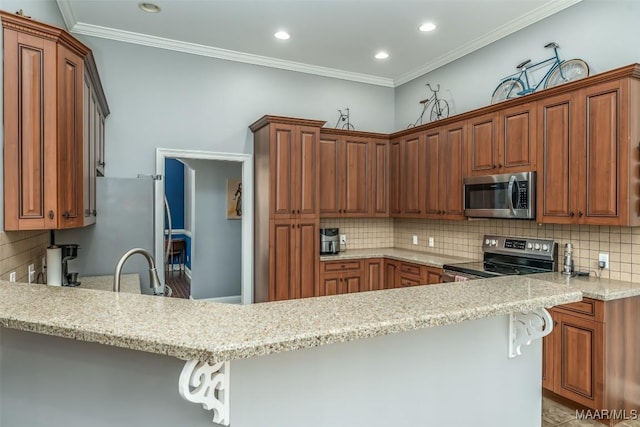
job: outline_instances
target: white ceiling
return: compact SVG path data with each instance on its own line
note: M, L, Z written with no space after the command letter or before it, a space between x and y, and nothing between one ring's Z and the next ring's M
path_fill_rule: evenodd
M154 15L138 9L138 0L56 0L70 32L226 59L393 87L406 82L581 1L574 0L151 0L163 10ZM431 33L420 33L417 27L428 20L439 27ZM292 35L286 42L275 39L272 34L283 28ZM373 55L380 50L386 50L390 56L385 60L376 60Z

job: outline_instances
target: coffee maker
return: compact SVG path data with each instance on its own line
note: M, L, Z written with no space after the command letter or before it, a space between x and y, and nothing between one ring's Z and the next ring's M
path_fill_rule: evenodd
M320 228L320 255L329 255L338 254L340 246L339 243L339 228Z
M73 287L81 285L77 280L78 272L68 272L68 262L76 258L79 246L78 244L60 244L62 259L62 286L68 286Z

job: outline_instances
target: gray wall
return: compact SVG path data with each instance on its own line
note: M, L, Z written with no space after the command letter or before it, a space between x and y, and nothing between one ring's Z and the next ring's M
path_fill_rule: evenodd
M195 299L236 296L241 294L241 220L227 220L226 215L226 179L242 179L242 163L224 161L179 159L195 170L195 224L193 228L193 243L191 265L191 296Z
M93 50L112 114L106 119L106 175L111 176L134 176L138 173L152 173L155 168L155 147L192 149L234 153L253 153L253 137L247 126L265 114L281 115L326 120L333 126L338 116L337 109L349 106L352 114L352 121L358 129L387 132L393 129L394 89L204 57L90 37L79 37Z
M549 57L552 52L542 46L553 40L560 45L560 54L562 59L582 58L590 65L591 75L640 61L636 44L640 37L640 2L636 0L585 0L575 5L443 67L396 88L395 111L395 129L404 129L409 123L413 123L422 109L418 102L426 97L428 90L424 83L440 84L444 95L451 107L451 115L465 112L488 105L494 90L501 78L516 71L515 66L522 61L528 59L535 61Z

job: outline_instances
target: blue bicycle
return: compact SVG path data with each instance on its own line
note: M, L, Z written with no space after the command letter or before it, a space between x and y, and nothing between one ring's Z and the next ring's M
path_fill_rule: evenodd
M491 103L496 103L505 100L525 95L534 92L543 84L545 89L551 87L574 80L583 78L589 76L589 68L586 62L582 59L560 60L558 52L559 45L554 42L546 44L545 48L552 48L555 56L531 65L531 60L526 60L515 67L521 71L504 78L496 88L493 93ZM538 84L532 87L529 81L529 70L546 64L549 64L550 67Z

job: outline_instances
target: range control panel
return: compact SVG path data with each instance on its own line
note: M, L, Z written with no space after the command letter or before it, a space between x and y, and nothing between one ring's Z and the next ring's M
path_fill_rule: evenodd
M493 253L503 253L526 256L528 254L546 255L553 257L557 247L556 243L552 240L531 238L523 238L499 236L485 235L483 239L483 251Z

